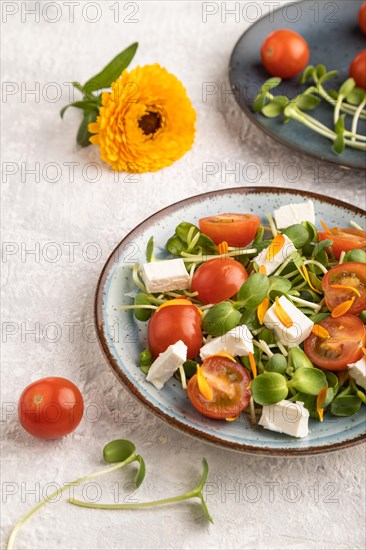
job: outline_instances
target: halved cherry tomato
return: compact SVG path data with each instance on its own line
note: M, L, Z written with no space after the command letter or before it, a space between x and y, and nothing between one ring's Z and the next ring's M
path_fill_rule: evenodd
M348 313L357 315L366 309L366 264L359 262L345 262L334 267L328 271L322 280L322 287L324 292L326 305L331 311L341 303L354 298L353 304Z
M148 328L148 346L154 358L167 349L169 345L173 344L179 340L181 340L187 345L188 349L187 355L188 359L192 359L198 355L203 339L201 327L202 319L200 312L194 305L173 305L171 306L162 308L155 311L149 321Z
M352 77L355 81L357 86L366 90L366 50L363 50L354 58L350 66L349 73L350 77Z
M304 349L306 354L313 363L323 369L336 371L346 369L348 364L358 361L363 355L362 347L364 347L366 338L366 331L363 322L356 315L346 314L337 318L327 317L318 323L327 330L330 336L329 338L320 338L313 333L304 341Z
M332 249L336 259L339 259L342 251L347 252L351 250L364 248L366 245L366 232L360 230L352 229L342 229L335 227L330 229L330 232L322 231L318 231L318 236L320 241L327 240L332 240L333 244L330 248Z
M198 292L198 298L202 303L207 304L211 303L213 304L218 303L234 296L248 277L248 274L242 263L230 258L221 257L216 259L210 260L202 264L195 272L192 279L192 283L191 287L193 292Z
M308 63L310 55L310 51L307 43L303 37L294 31L286 29L281 29L275 31L268 35L261 47L261 57L263 65L271 75L280 77L286 79L291 78L304 69Z
M260 223L260 217L250 214L238 214L226 213L207 217L199 219L199 225L201 232L211 238L214 242L217 245L224 241L228 242L228 246L239 247L245 246L253 241Z
M83 417L84 404L82 395L78 388L70 381L64 378L58 377L49 377L34 382L25 388L20 397L18 404L18 415L20 423L27 432L34 436L46 439L53 439L67 435L77 427Z
M366 34L366 2L364 2L361 6L358 15L358 19L360 28L363 33Z
M237 417L250 401L251 393L248 387L250 383L250 377L248 371L241 365L237 362L222 356L213 356L206 359L201 366L202 372L212 389L213 397L209 402L200 392L196 374L189 380L187 389L189 398L194 407L205 416L214 419L220 419L233 418Z

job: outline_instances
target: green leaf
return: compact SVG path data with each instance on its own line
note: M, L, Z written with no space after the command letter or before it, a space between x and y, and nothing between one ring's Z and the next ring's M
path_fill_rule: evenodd
M202 233L200 233L199 239L198 239L196 247L194 249L195 252L197 248L201 251L202 254L213 254L217 253L217 247L211 238Z
M262 241L264 233L264 228L263 226L259 226L256 233L255 237L252 244L254 248Z
M188 243L188 235L193 228L194 230L192 234L192 238L199 232L199 228L194 225L194 224L187 222L182 222L176 227L175 231L176 235L186 244Z
M89 140L92 134L88 130L88 126L90 122L95 122L99 112L95 111L93 112L86 112L82 121L79 128L77 135L77 142L80 146L85 147L91 145L91 143Z
M258 319L257 315L256 310L252 310L254 311L244 311L240 319L239 325L240 324L241 325L245 324L250 331L256 330L260 328L261 326Z
M354 89L356 85L355 80L352 78L348 78L342 85L339 89L338 93L343 96L347 98L347 97Z
M344 113L340 115L335 124L334 131L338 134L344 131L345 129L345 118L346 114Z
M293 243L296 248L299 249L306 245L308 243L312 236L307 228L302 224L295 224L288 227L282 231L282 234L286 235Z
M273 333L265 327L264 327L258 336L259 338L269 345L276 344L276 339Z
M314 66L310 65L306 67L303 72L300 79L300 83L303 84L312 78L314 69Z
M366 310L363 310L359 316L362 321L366 324Z
M332 70L323 75L319 80L321 84L325 83L325 82L337 77L338 75L338 71L336 70Z
M255 98L253 102L252 107L254 112L260 112L264 106L266 102L266 100L265 96L261 93L259 93Z
M314 247L313 251L311 255L313 259L317 258L321 252L330 247L333 243L333 241L328 239L325 239L325 240L318 242Z
M291 282L287 279L283 277L277 276L270 276L269 279L269 288L268 293L276 292L282 294L286 294L291 288Z
M145 256L146 256L146 260L147 262L151 262L153 257L154 247L154 238L155 237L151 236L147 244Z
M105 462L112 463L123 462L135 453L136 448L133 442L123 439L118 439L110 442L104 447L103 452L103 457Z
M311 94L303 94L294 99L294 103L296 100L296 105L299 109L307 111L308 110L312 110L316 108L320 103L321 102L320 98L317 97Z
M329 387L333 389L334 393L334 395L336 394L338 390L339 384L338 378L335 373L332 372L327 370L328 371L324 371L328 384Z
M275 372L280 374L283 375L285 374L288 366L286 358L281 354L279 353L275 353L270 359L265 368L266 372Z
M137 308L132 311L134 311L134 315L136 319L142 322L146 322L151 316L154 310L150 309L143 309L145 308L137 309ZM151 304L146 295L142 293L138 293L135 297L134 302L135 305L151 305Z
M274 118L278 116L283 113L285 107L275 102L271 102L267 104L262 108L262 114L269 118Z
M196 374L198 363L192 360L188 360L183 363L183 367L187 381L191 378ZM174 375L176 379L180 381L181 383L181 379L180 370L177 370Z
M139 467L134 480L136 488L140 487L145 477L146 473L146 468L145 463L141 455L138 455L135 460L139 463Z
M261 90L262 93L265 93L272 89L276 88L282 81L282 79L278 77L271 77L262 85Z
M260 405L276 403L286 398L288 393L288 390L285 377L277 372L266 372L253 379L251 386L251 390L254 401Z
M221 336L238 325L242 314L235 308L231 302L226 301L217 304L208 310L207 314L204 316L202 325L204 331L213 336Z
M345 147L345 143L344 134L343 132L340 132L335 139L333 143L333 150L336 154L340 154L344 151Z
M316 67L316 74L319 80L320 79L327 73L326 66L322 64L318 64Z
M60 114L61 118L63 118L65 112L69 107L73 107L78 108L84 110L84 113L93 112L99 113L99 105L96 101L88 100L84 100L82 101L78 101L71 103L67 105L61 109Z
M351 416L359 411L362 403L361 399L359 397L352 395L347 395L345 396L339 396L335 398L331 405L330 411L333 415L338 416Z
M346 253L344 260L346 262L355 262L366 263L366 251L362 249L355 249Z
M308 221L304 221L300 223L307 229L309 236L309 242L312 242L317 241L318 237L317 234L317 230L315 226L315 225Z
M173 235L168 241L166 245L167 250L172 254L175 256L180 256L182 251L185 251L186 247L185 243L176 235Z
M295 369L304 368L313 368L314 366L303 350L299 347L292 347L289 352L289 356Z
M314 323L318 323L322 320L330 316L328 312L326 313L318 313L314 315L310 316L310 321L311 319Z
M364 101L366 93L362 88L355 87L347 96L347 102L353 105L357 106L361 104Z
M127 68L134 56L138 47L138 43L134 43L120 53L99 73L88 80L84 85L83 89L87 92L91 92L110 87L113 82L122 74L123 70Z
M318 395L321 389L328 386L327 381L323 371L316 368L301 367L296 370L292 378L288 383L288 387L295 387L299 391L309 395Z
M238 295L238 300L235 304L236 307L242 308L251 311L256 309L268 294L269 288L269 281L268 277L262 274L258 273L252 273L249 278L245 281L239 290Z

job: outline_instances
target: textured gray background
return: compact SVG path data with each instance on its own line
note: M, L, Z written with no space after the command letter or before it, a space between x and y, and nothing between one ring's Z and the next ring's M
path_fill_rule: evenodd
M140 500L172 495L193 487L199 474L201 457L205 455L210 465L208 505L216 523L210 526L203 522L199 507L193 504L140 512L110 512L75 509L63 501L50 505L28 523L18 539L18 548L225 548L360 549L365 547L365 446L323 456L295 459L276 459L241 455L215 448L178 433L143 409L116 380L100 352L93 329L93 297L98 275L115 244L140 221L171 202L208 190L251 184L305 189L324 193L355 204L365 205L365 182L363 173L346 171L293 153L262 134L240 113L230 94L227 80L228 59L235 42L254 17L250 2L240 4L241 15L225 17L218 3L218 12L203 23L200 2L137 2L138 13L129 17L138 22L123 22L135 8L120 1L119 21L114 22L113 2L97 2L100 12L99 22L87 22L99 14L83 0L75 8L73 24L64 1L42 13L45 2L40 2L40 23L24 12L25 2L3 2L3 55L2 76L8 95L3 98L3 184L3 240L14 254L3 256L3 327L2 408L2 543L3 547L11 527L54 483L61 484L101 467L102 445L116 437L132 438L147 462L148 474L143 489L131 497L126 474L119 486L121 494ZM69 81L85 81L125 46L137 39L141 44L133 64L160 62L183 81L198 113L197 134L193 150L169 169L140 176L115 175L101 164L95 146L81 150L74 144L80 113L70 110L62 123L57 112L69 99ZM65 376L78 384L86 400L86 417L75 433L62 440L47 442L31 438L19 427L14 408L22 389L33 380L49 375ZM101 482L102 500L113 500L118 475ZM5 19L4 4L20 9L17 13ZM258 13L268 11L270 3L257 3ZM69 163L76 163L73 178ZM85 496L94 497L93 486ZM214 91L207 98L204 89ZM32 168L40 175L27 173ZM207 169L216 172L207 177ZM73 241L74 255L69 252Z

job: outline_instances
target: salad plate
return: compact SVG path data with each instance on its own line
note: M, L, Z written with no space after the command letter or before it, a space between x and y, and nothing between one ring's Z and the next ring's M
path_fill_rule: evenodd
M161 210L147 219L125 236L106 262L99 279L95 300L95 320L98 337L105 356L118 379L151 411L173 427L207 442L240 452L285 456L294 456L327 452L349 447L366 440L366 407L362 406L358 413L350 417L335 417L327 413L323 423L310 419L308 436L300 439L266 430L259 426L251 426L248 415L243 414L234 422L218 421L205 418L193 408L179 382L174 377L160 390L146 380L145 374L139 369L139 354L146 346L147 323L141 323L136 320L131 310L121 310L119 306L133 303L136 288L132 275L133 264L145 262L146 246L151 236L154 236L156 259L162 259L170 257L164 246L180 222L185 221L197 224L200 217L227 212L253 213L261 217L262 224L266 221L266 214L283 205L300 202L310 199L314 204L317 228L321 219L330 227L335 226L348 227L350 219L363 227L365 223L365 212L359 208L322 195L297 190L268 187L247 187L214 191L186 199Z
M231 55L229 66L229 78L236 100L241 108L254 124L267 134L284 145L302 153L349 168L366 169L366 156L362 151L346 148L341 155L336 155L332 150L332 142L309 129L300 123L294 121L284 124L280 118L267 118L260 113L254 113L252 107L253 101L263 83L271 76L261 64L260 49L267 35L278 29L291 29L303 36L309 45L310 51L309 65L324 64L328 70L338 70L340 75L330 84L336 88L348 78L348 68L356 54L365 49L365 36L358 27L357 14L363 0L338 0L331 2L311 2L305 0L281 7L258 20L238 40ZM299 84L299 76L282 82L276 90L275 95L286 95L292 98L299 94L305 88ZM316 117L329 127L333 126L333 110L323 102L316 109ZM359 134L366 134L366 121L359 121Z

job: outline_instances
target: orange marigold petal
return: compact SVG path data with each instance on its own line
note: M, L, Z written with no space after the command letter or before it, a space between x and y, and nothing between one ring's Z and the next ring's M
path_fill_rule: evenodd
M256 378L257 374L257 368L255 360L253 353L249 352L248 353L249 361L252 373L253 374L253 378Z
M265 315L268 309L269 305L269 298L267 297L265 297L261 304L260 304L257 309L257 313L258 321L261 323L259 324L263 324Z
M293 325L293 321L286 311L284 309L279 302L278 296L277 298L276 296L275 305L275 311L276 315L282 324L287 328L291 328Z
M228 244L225 240L218 245L218 252L220 255L227 254L228 252Z
M158 309L159 310L165 307L179 305L192 305L192 302L189 300L185 298L174 298L176 299L168 300L159 306Z
M355 299L355 297L353 297L349 300L347 300L336 306L333 310L331 314L332 317L335 318L339 317L346 313L352 306Z
M267 275L267 270L265 266L263 265L262 264L259 268L258 272L261 274L266 275Z
M353 292L359 297L361 297L361 295L357 288L351 286L339 284L334 284L330 285L332 288L341 289L351 290Z
M100 139L98 134L94 134L96 135L93 135L89 137L89 141L93 144L99 145L98 144L100 143Z
M327 391L328 387L323 387L320 391L317 397L316 405L316 409L318 413L321 422L323 421L324 411L323 406L325 402L326 398Z
M305 265L301 265L301 267L300 268L302 273L310 288L315 292L319 294L321 294L321 292L315 287L314 286L311 281L310 278L308 271Z
M211 386L208 382L202 371L202 368L199 366L197 366L197 380L198 388L202 396L208 401L212 401L213 399L213 391Z
M283 247L286 241L284 236L280 234L279 233L272 241L268 248L268 250L266 256L266 261L271 261L278 253Z
M325 223L324 221L320 221L320 223L326 233L332 234L332 230L328 228L328 227Z
M314 324L312 328L312 331L314 335L318 337L323 339L327 339L330 338L330 334L329 333L325 328L318 324Z

